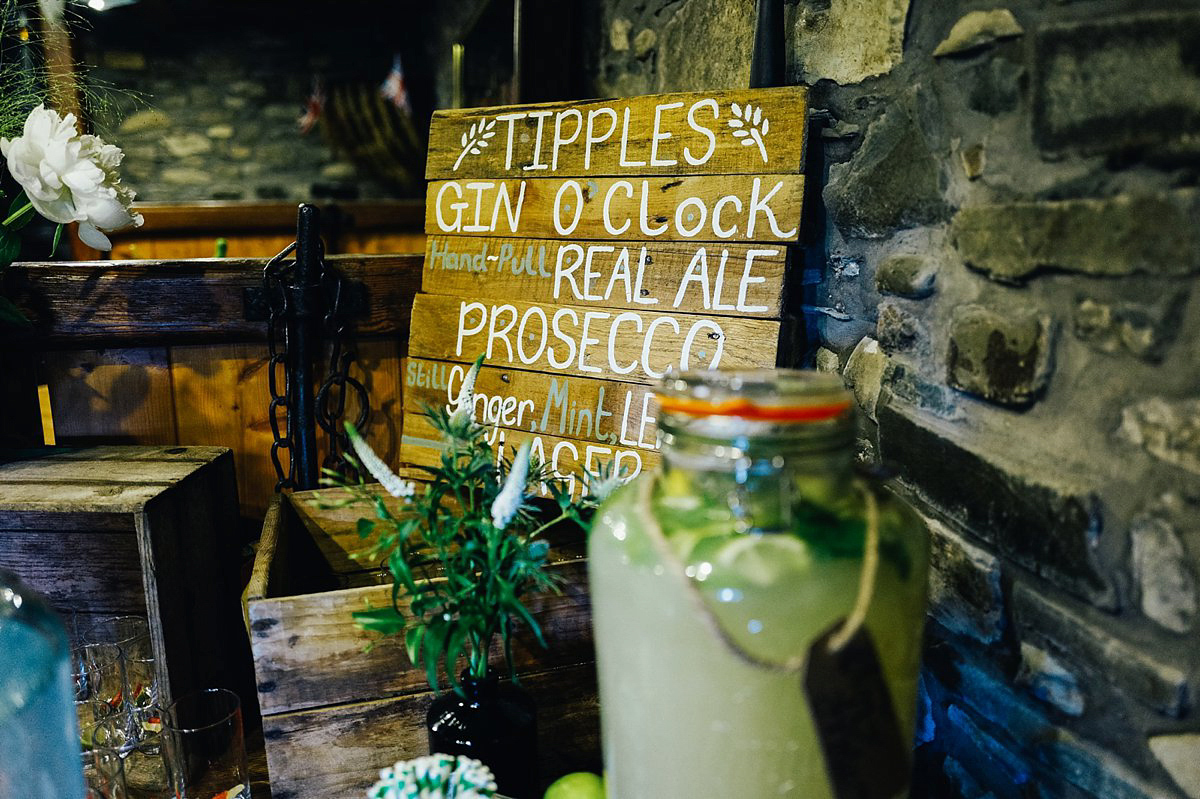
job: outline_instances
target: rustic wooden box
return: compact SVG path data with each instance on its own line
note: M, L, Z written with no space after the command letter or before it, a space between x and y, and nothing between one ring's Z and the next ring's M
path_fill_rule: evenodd
M389 602L391 591L378 570L349 557L363 547L353 524L369 507L321 510L312 503L315 491L281 497L268 512L248 592L251 637L272 792L275 799L358 799L375 780L379 769L397 761L429 753L424 718L432 697L423 670L412 669L400 638L385 638L360 631L353 622L351 612ZM543 783L575 770L600 770L599 729L590 611L582 536L575 530L572 541L553 540L554 566L567 580L562 595L539 597L529 604L550 646L544 650L526 633L513 642L520 681L536 699L539 711L539 751ZM322 491L324 498L337 497L337 491Z
M0 566L14 572L58 609L73 636L86 630L99 616L134 614L148 617L162 700L205 687L228 687L253 700L249 682L249 648L238 602L239 584L238 503L233 458L229 449L213 447L106 446L81 449L58 448L12 453L0 465Z

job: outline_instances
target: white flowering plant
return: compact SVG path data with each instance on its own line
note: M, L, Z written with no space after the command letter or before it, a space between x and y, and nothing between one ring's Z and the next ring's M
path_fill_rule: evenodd
M540 626L523 601L531 594L559 590L559 579L548 567L549 546L544 534L556 525L575 523L587 530L594 507L618 482L607 473L588 481L588 492L574 501L569 486L535 458L527 441L510 458L498 457L487 441L487 430L473 419L474 385L483 358L478 359L467 373L453 405L426 409L426 415L444 441L440 464L421 468L428 478L415 482L399 477L375 454L352 425L347 425L353 452L351 463L360 475L357 483L327 469L325 483L347 489L348 497L339 501L317 500L324 508L366 503L373 507L374 517L357 521L359 537L372 540L366 556L374 562L385 561L393 579L392 604L355 613L355 619L362 628L385 634L404 634L407 654L415 667L424 669L431 688L439 690L439 668L443 668L452 687L459 691L458 662L464 658L468 677L481 679L487 674L492 643L500 639L510 676L513 672L511 642L516 624L525 624L542 646L546 645ZM384 495L401 500L395 511ZM363 482L364 474L379 482L377 486Z
M30 51L36 39L29 32L34 23L13 0L0 0L0 159L19 190L14 197L0 204L0 274L17 259L21 248L21 231L38 215L57 225L49 254L56 252L64 225L77 222L79 238L88 246L105 251L113 249L105 233L142 224L142 216L130 209L135 193L120 180L119 169L123 154L120 148L104 142L100 137L80 132L74 114L63 115L43 103L47 80L45 67L34 60ZM17 306L0 295L0 321L23 326L29 324ZM85 86L81 88L92 108L107 105L98 93ZM11 36L21 44L4 46Z

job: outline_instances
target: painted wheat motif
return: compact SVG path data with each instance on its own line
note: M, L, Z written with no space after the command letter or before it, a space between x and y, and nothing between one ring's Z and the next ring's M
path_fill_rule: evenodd
M763 114L762 107L757 107L747 104L743 107L735 102L731 104L732 117L728 122L734 137L738 138L743 146L757 145L764 163L769 163L764 139L769 131L769 120Z
M461 145L463 149L455 163L452 171L457 171L462 161L468 154L477 155L488 145L488 140L495 136L497 120L493 119L489 122L484 120L472 124L468 131L464 132L461 138Z

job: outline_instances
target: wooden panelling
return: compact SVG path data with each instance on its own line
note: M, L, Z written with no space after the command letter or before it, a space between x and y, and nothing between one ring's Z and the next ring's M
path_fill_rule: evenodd
M143 346L150 341L189 339L252 340L265 338L265 320L246 316L246 289L261 289L264 260L213 259L184 261L54 262L15 264L12 269L14 283L21 287L15 299L24 306L38 331L41 345L65 340L74 345L88 339L133 341ZM394 334L407 330L411 298L419 287L421 257L402 256L330 256L328 263L342 271L347 278L365 284L370 313L354 322L359 334Z
M98 440L153 444L177 441L167 350L163 348L132 348L126 349L51 351L42 354L42 377L51 388L49 392L56 436L59 444L80 444Z
M280 799L319 797L326 799L358 799L375 782L379 770L397 761L428 754L428 742L424 719L434 694L427 691L393 698L263 717L273 797ZM540 780L544 785L567 773L580 770L600 771L599 709L592 663L525 675L520 682L538 704Z
M170 368L180 441L192 444L207 444L231 447L235 452L239 493L243 511L249 515L261 516L276 482L269 454L273 439L267 415L269 401L266 348L258 344L225 345L179 346L172 348Z

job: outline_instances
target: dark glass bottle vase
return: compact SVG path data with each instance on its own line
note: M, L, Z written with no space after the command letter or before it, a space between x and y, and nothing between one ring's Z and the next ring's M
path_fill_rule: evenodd
M435 698L427 714L430 752L468 756L479 760L489 767L496 779L499 792L515 799L534 799L538 797L536 704L524 690L508 681L500 681L497 672L491 671L482 679L471 678L465 671L460 678L463 694L451 691Z

